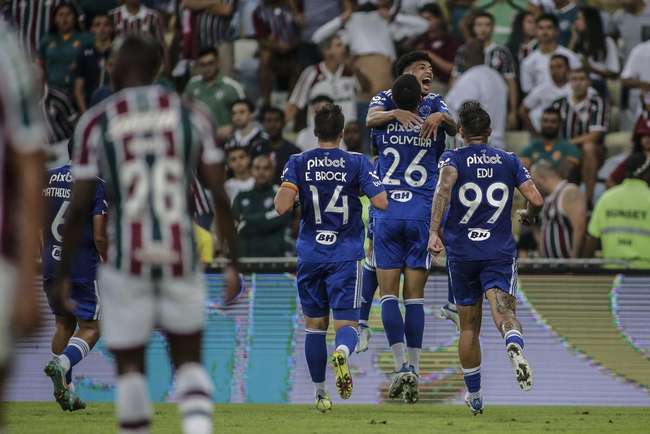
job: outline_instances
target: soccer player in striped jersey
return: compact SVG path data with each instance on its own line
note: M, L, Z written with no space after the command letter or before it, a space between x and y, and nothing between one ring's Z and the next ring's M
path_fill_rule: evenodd
M12 333L20 335L30 331L38 321L38 293L34 284L36 271L35 259L38 255L39 232L43 210L41 195L45 170L44 164L45 154L43 150L46 139L45 127L38 108L38 91L30 63L22 54L23 50L6 24L0 20L0 117L0 166L2 173L0 180L0 394L2 391L12 347ZM0 432L3 427L0 419Z
M331 400L325 389L327 354L326 337L331 310L334 321L336 349L329 359L335 371L337 391L344 400L351 397L353 385L348 360L357 343L357 329L360 313L361 283L361 261L363 257L364 229L361 217L362 208L358 196L365 194L376 208L385 209L388 205L386 194L369 161L364 155L341 150L339 146L343 135L344 117L339 106L327 104L315 114L315 134L319 142L319 147L290 157L283 171L282 183L275 198L275 208L280 215L292 211L297 197L301 207L301 223L297 246L297 286L306 325L305 354L315 392L316 408L324 412L331 409Z
M101 174L106 181L109 208L110 246L106 263L100 268L99 277L103 304L102 333L107 346L115 354L118 373L116 407L121 433L148 433L152 414L144 371L145 347L154 328L159 327L166 333L176 374L176 393L182 418L183 432L187 434L212 433L212 381L200 363L204 310L205 283L199 268L194 245L189 189L196 171L212 193L220 238L226 241L233 259L226 275L225 302L231 301L241 287L236 271L234 227L228 199L223 187L224 169L224 154L214 141L214 129L205 115L180 99L179 95L152 84L161 64L160 51L155 42L139 37L128 37L118 51L112 78L116 93L84 114L76 129L72 173L75 180L72 199L63 232L63 252L57 279L62 282L69 273L71 261L81 232L77 230L90 208L95 189L95 177Z
M444 153L440 158L440 173L432 208L428 251L437 256L443 249L443 236L446 250L449 280L460 318L459 356L467 389L466 401L473 414L482 413L480 332L483 295L489 301L495 325L505 340L506 352L511 362L516 379L522 390L530 390L532 386L532 369L523 354L524 342L521 326L516 317L517 263L515 242L512 233L511 212L514 189L518 189L528 201L527 209L517 211L523 224L528 224L538 216L544 202L528 172L516 155L486 145L491 132L489 115L477 101L467 101L461 107L459 113L460 132L466 146ZM443 215L447 212L443 225Z
M109 15L115 27L116 36L125 37L135 35L153 37L163 47L165 47L165 42L164 35L165 31L162 19L158 12L141 4L141 0L125 0L123 5L110 11Z
M82 223L82 236L72 266L70 295L75 304L73 312L66 312L65 307L61 306L53 286L54 273L60 258L62 237L61 233L70 201L73 182L70 164L48 170L48 181L42 195L49 207L43 233L44 246L42 252L43 284L51 310L55 316L55 332L52 338L52 351L54 358L45 366L45 372L54 384L54 397L63 410L73 411L85 408L85 405L75 393L72 381L72 368L83 360L95 345L99 338L100 298L95 274L101 258L106 256L106 208L104 180L97 178L93 207ZM68 150L71 154L72 141L68 142Z

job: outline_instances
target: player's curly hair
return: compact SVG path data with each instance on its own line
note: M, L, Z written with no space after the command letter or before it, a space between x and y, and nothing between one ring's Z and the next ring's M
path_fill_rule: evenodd
M464 136L469 137L474 137L489 136L490 130L491 120L489 115L477 100L467 100L461 106L459 112L459 122L464 131Z
M424 61L429 63L433 70L433 64L428 54L424 51L410 51L399 58L395 63L394 68L395 76L401 76L404 72L404 70L414 63L420 61Z
M315 114L315 121L314 134L319 140L324 142L337 140L342 133L344 126L345 119L340 106L335 104L327 103L318 110Z
M393 84L391 94L393 100L399 109L410 111L414 111L420 102L421 98L421 87L419 82L413 75L405 74L397 78Z

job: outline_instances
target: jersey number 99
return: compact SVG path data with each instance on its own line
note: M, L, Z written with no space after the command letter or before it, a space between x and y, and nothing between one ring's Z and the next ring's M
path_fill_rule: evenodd
M460 221L460 224L467 224L483 201L483 192L480 186L472 182L467 182L460 187L458 191L459 199L463 206L468 207L467 211ZM497 208L493 215L486 221L491 224L495 223L503 211L507 203L509 196L509 190L506 184L499 182L491 184L487 189L486 194L487 203L492 207ZM474 199L469 199L467 194L470 190L474 192ZM499 200L495 196L496 191L502 191L501 196Z

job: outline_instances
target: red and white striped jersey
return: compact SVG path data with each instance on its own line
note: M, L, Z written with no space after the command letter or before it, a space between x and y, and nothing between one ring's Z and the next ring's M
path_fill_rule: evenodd
M562 181L557 186L553 192L545 200L542 215L541 236L542 234L542 250L545 257L552 258L570 258L572 251L572 237L573 229L570 221L562 205L563 195L567 186L571 185L566 181Z
M192 205L189 194L198 165L221 163L224 159L223 150L216 145L214 128L206 115L182 100L178 95L158 85L123 89L89 111L80 120L75 132L75 150L73 158L73 176L77 179L92 179L99 175L105 179L111 208L109 212L110 246L108 262L117 269L132 275L170 278L184 276L194 271L197 264L192 226Z
M0 89L0 166L2 173L0 180L0 246L2 255L6 257L10 252L12 244L11 236L16 228L14 217L16 194L11 192L14 187L13 180L15 176L19 176L11 166L11 153L32 153L42 150L46 141L46 131L38 106L38 91L29 61L24 56L20 44L10 31L7 25L0 20Z
M55 8L62 3L71 3L70 0L9 0L7 7L7 13L10 23L15 26L20 35L21 43L29 55L34 54L37 50L41 37L48 33L50 29Z
M141 5L137 14L131 14L125 5L109 11L109 14L112 19L115 26L116 36L120 36L124 37L132 35L148 35L159 41L164 47L164 27L162 19L157 11Z

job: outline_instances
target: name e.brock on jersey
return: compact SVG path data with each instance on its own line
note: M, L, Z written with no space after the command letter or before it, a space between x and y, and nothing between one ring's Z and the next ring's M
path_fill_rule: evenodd
M326 169L345 169L345 160L343 157L335 159L332 159L327 156L323 157L324 158L315 157L308 160L307 165L307 170L305 173L305 181L324 181L347 182L347 172L336 171ZM326 170L311 170L314 169L319 169L321 168Z

